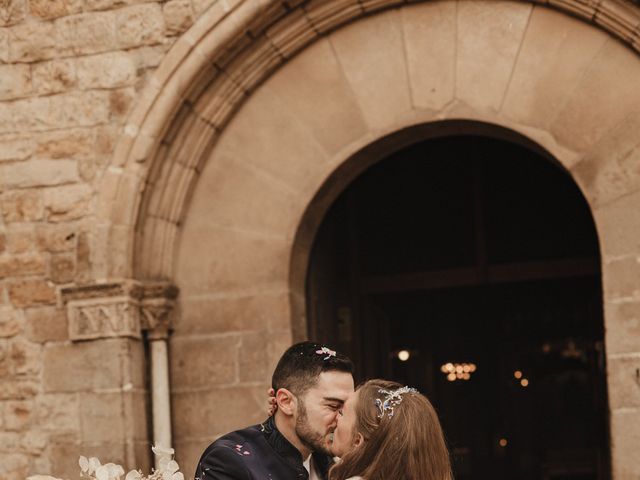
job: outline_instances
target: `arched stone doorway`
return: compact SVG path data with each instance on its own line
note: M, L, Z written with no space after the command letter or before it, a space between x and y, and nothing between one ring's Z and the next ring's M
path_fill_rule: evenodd
M457 479L504 478L610 479L607 393L598 241L590 210L577 186L560 166L541 149L530 149L506 140L509 133L465 122L446 122L438 127L438 136L391 153L354 179L342 192L325 215L315 239L307 281L307 313L309 337L335 345L355 359L359 378L385 377L416 386L431 398L440 414L454 458L454 474ZM465 130L488 133L492 137L464 135ZM335 177L349 176L337 171Z
M637 10L625 4L605 2L580 8L560 2L557 7L591 20L611 34L546 7L522 2L428 2L405 5L395 2L294 2L236 2L233 9L220 1L176 44L142 96L127 125L98 198L92 255L95 278L167 279L181 289L171 344L173 420L177 454L187 473L206 443L218 433L260 419L269 369L285 344L306 335L304 286L308 256L321 215L309 224L305 212L316 192L346 159L393 133L447 119L473 119L508 128L535 141L557 158L581 187L596 220L601 242L608 364L616 374L609 375L613 469L619 475L633 475L638 466L630 462L640 430L639 402L633 381L639 347L634 337L638 293L633 280L640 268L636 259L638 218L637 126L640 122L640 101L636 83L640 70L637 54ZM363 166L357 162L349 162L355 170Z

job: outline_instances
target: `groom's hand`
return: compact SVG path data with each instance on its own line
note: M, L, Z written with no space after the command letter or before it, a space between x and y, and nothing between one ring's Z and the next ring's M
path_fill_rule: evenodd
M275 395L275 392L273 388L269 388L267 392L269 397L268 402L268 409L267 411L269 416L273 416L277 410L277 403Z

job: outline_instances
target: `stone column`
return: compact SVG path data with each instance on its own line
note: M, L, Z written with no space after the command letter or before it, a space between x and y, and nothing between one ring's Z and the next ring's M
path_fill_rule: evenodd
M145 339L166 338L170 329L169 314L178 290L166 282L141 282L125 280L111 283L87 285L63 289L60 294L67 311L70 342L50 349L45 364L45 387L51 391L75 391L80 404L81 428L77 454L98 456L103 462L109 461L122 464L126 468L140 468L149 471L151 455L149 446L152 440L149 430L151 414L149 407L150 401L149 361L145 352Z

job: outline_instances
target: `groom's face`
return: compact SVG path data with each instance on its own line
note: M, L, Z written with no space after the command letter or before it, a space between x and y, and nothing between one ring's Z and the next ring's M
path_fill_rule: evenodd
M315 386L309 389L299 400L296 415L296 423L295 427L297 436L310 450L330 454L330 446L329 437L335 428L337 415L348 397L354 391L354 384L352 375L344 372L330 371L321 373Z

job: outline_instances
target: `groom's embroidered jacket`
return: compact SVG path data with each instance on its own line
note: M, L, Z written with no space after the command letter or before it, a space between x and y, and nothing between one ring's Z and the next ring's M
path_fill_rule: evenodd
M303 464L301 453L277 430L273 416L263 423L230 433L213 442L204 452L197 467L195 476L195 480L308 480L309 475ZM319 474L323 480L327 480L327 473L333 461L329 456L313 453L313 461Z

